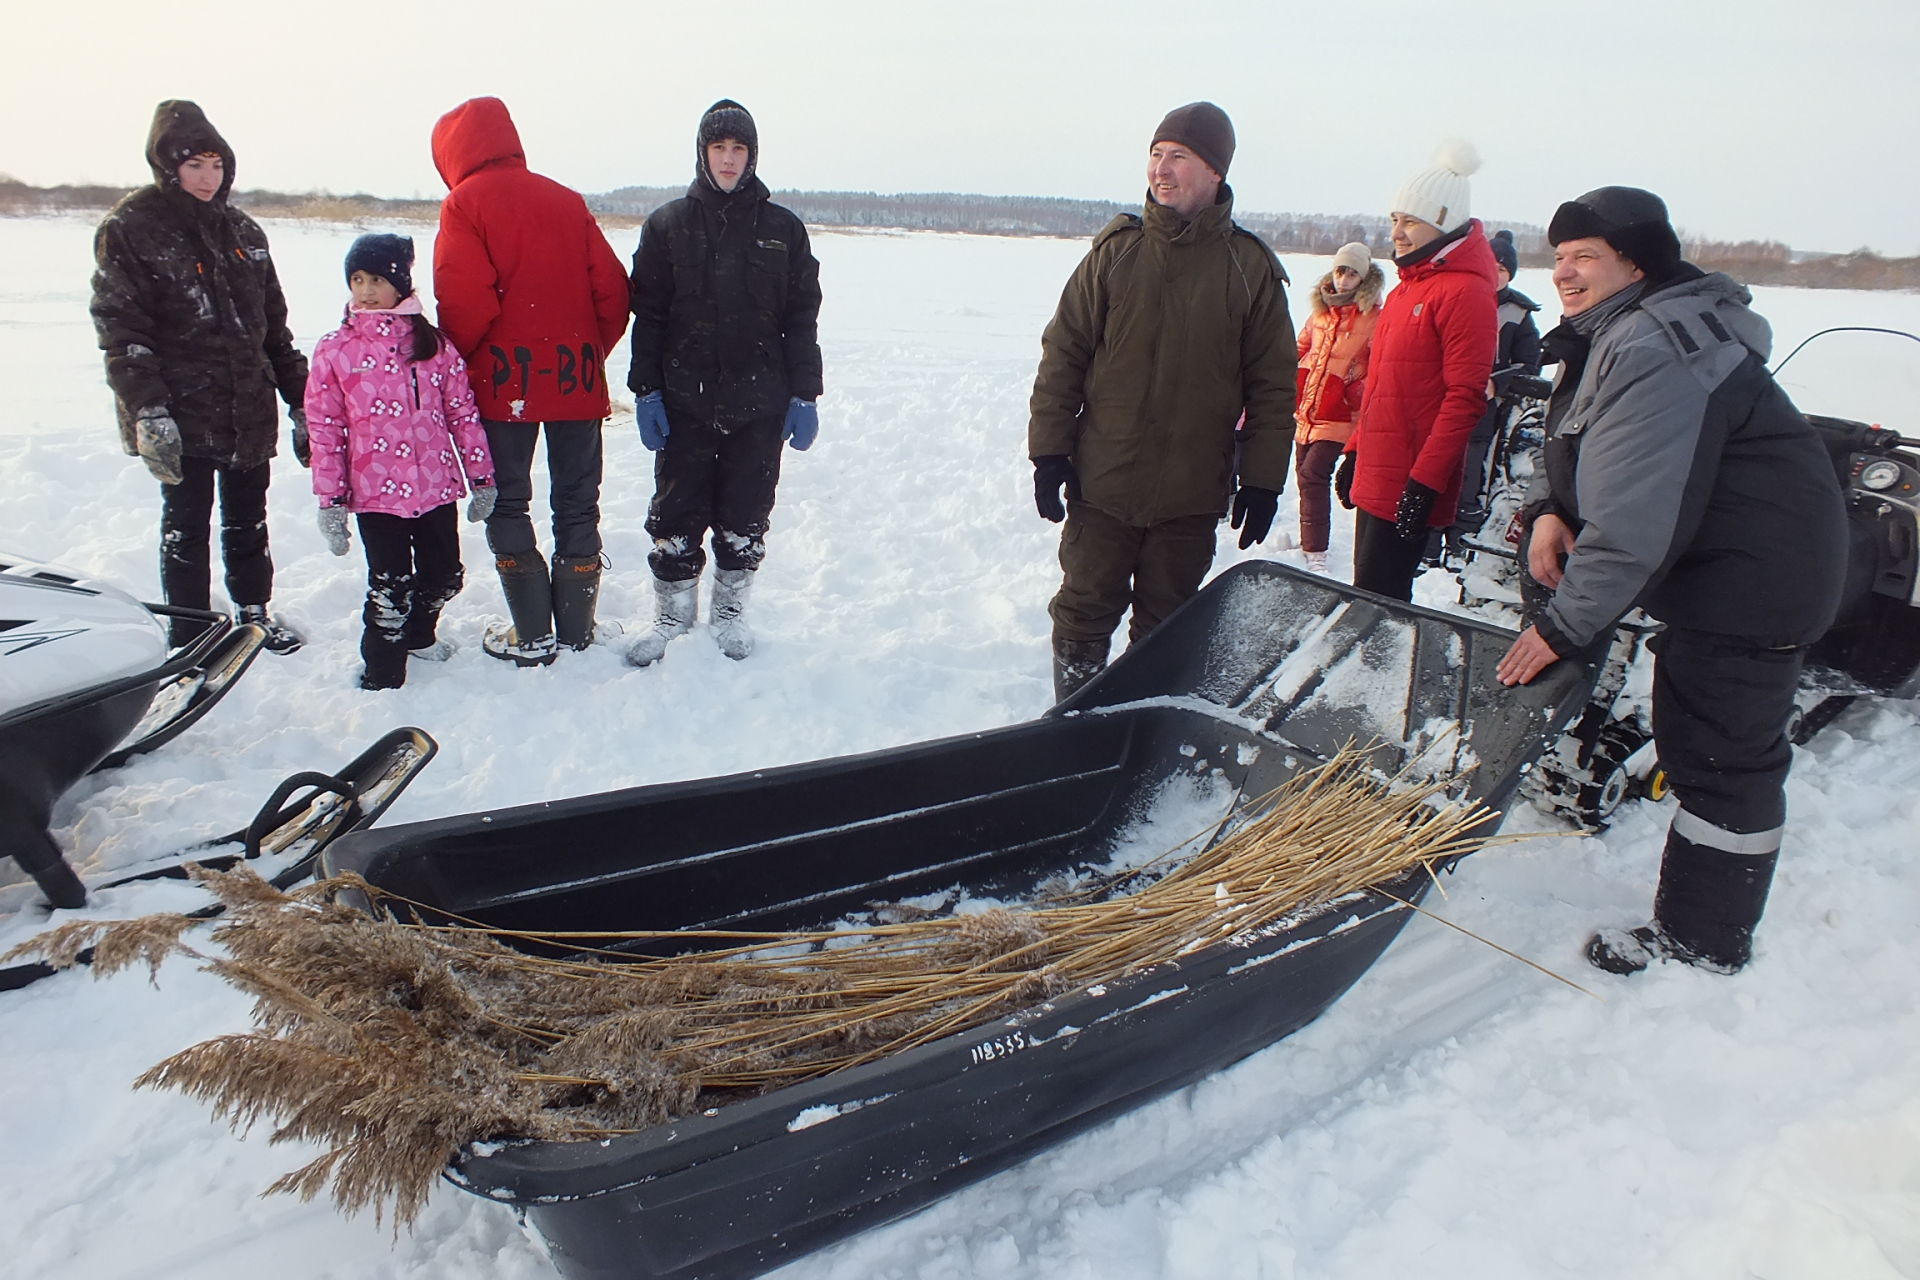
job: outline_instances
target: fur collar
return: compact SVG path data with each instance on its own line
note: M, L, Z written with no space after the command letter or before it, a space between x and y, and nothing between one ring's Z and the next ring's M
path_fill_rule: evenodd
M1375 311L1379 306L1385 289L1384 273L1376 261L1371 266L1355 290L1354 305L1363 313ZM1328 271L1312 289L1310 302L1312 315L1317 316L1328 310L1323 293L1332 287L1332 272Z

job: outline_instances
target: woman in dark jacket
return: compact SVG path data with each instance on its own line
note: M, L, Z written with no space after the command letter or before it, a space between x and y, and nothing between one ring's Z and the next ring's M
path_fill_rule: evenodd
M129 194L110 211L96 233L92 312L126 452L140 456L162 485L161 576L164 599L173 605L205 610L210 604L210 522L217 482L227 591L242 621L265 627L272 652L289 653L303 643L298 633L268 615L273 580L266 521L266 495L277 436L277 398L290 406L296 454L305 462L305 430L300 414L308 368L287 326L287 309L264 233L250 217L227 203L234 177L233 151L193 102L169 99L157 107L145 153L155 182ZM197 623L175 621L172 640L183 644L200 630Z

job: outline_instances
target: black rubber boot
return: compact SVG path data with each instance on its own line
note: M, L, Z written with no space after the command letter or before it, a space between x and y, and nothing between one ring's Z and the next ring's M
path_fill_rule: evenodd
M545 558L537 551L497 555L496 564L512 622L510 626L491 625L484 634L483 647L490 656L525 666L551 664L557 652L552 619L553 594Z
M556 557L553 563L552 608L555 637L559 645L576 650L584 650L592 643L595 631L595 616L602 571L602 558L596 555L592 557Z
M1778 855L1777 834L1757 837L1758 843L1774 842L1775 848L1736 852L1705 845L1670 830L1664 852L1653 923L1629 930L1604 929L1588 941L1587 956L1595 966L1614 973L1637 973L1655 961L1672 959L1716 973L1731 974L1741 970L1751 959L1753 933L1763 913ZM1754 843L1756 838L1723 832L1729 844ZM1683 811L1680 819L1719 832Z
M1109 641L1085 641L1068 639L1056 635L1052 641L1053 657L1052 671L1056 703L1063 701L1087 683L1106 666L1109 649Z

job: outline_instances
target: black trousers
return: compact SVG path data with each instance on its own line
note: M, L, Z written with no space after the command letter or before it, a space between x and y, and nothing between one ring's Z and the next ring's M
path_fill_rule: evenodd
M227 593L234 605L266 604L271 598L273 573L268 544L267 503L270 462L237 471L203 458L183 457L181 464L183 478L179 484L161 485L161 585L167 604L203 610L210 608L211 556L211 520L217 486L220 511L221 542ZM200 632L199 624L174 625L173 644L185 643Z
M1805 653L1803 648L1770 649L1743 638L1668 628L1649 641L1656 657L1652 695L1653 728L1660 762L1683 809L1728 833L1759 833L1778 829L1785 821L1784 787L1792 757L1786 731Z
M1144 527L1131 526L1087 503L1069 500L1058 553L1064 581L1049 605L1054 639L1105 645L1130 607L1129 643L1139 641L1197 591L1214 557L1218 517L1210 515L1183 516Z
M681 582L699 576L707 561L702 542L711 529L714 563L723 570L756 570L762 562L783 457L782 417L770 417L725 430L711 423L674 422L666 446L655 455L655 489L645 527L656 543L648 562L656 579Z
M460 592L464 578L459 549L457 504L449 503L414 518L378 513L359 514L357 522L368 569L368 589L363 614L362 655L366 664L365 684L373 687L396 688L404 683L408 651L434 644L440 611Z
M1356 510L1353 586L1385 596L1411 602L1413 584L1428 544L1426 536L1411 540L1400 538L1393 522L1380 519L1363 510Z
M522 554L536 551L538 544L530 514L534 452L541 429L545 428L554 557L593 558L601 552L599 499L603 470L601 421L505 422L482 420L495 466L498 502L486 523L487 543L496 554Z

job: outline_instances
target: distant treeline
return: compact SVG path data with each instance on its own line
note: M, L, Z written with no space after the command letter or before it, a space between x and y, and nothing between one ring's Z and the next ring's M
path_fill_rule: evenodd
M995 235L1078 237L1094 234L1117 214L1137 210L1137 204L1077 199L966 194L779 191L775 198L816 226L945 231ZM1847 254L1802 255L1780 242L1685 239L1686 258L1707 270L1721 270L1748 284L1855 289L1920 289L1920 257L1888 259L1863 248ZM1241 212L1237 221L1262 236L1278 253L1327 256L1351 240L1368 243L1377 258L1389 258L1388 219L1378 216ZM244 191L235 201L256 215L355 221L382 219L433 222L440 208L437 200L393 200L364 194L342 195ZM0 214L11 215L105 209L125 194L125 188L98 186L34 187L0 176ZM632 226L658 206L685 193L684 184L670 187L629 187L585 197L590 207L606 222ZM1543 226L1494 222L1488 229L1511 228L1523 266L1550 267L1551 253Z

